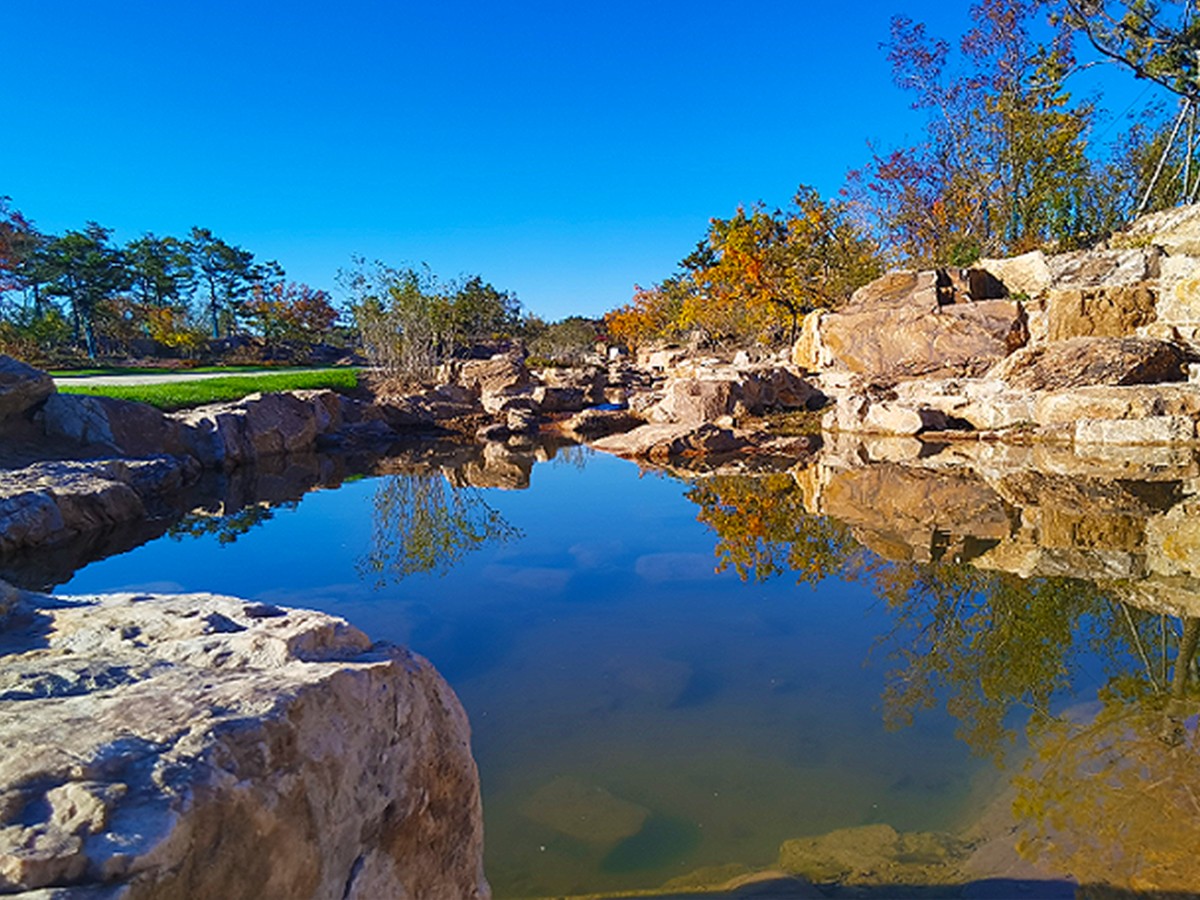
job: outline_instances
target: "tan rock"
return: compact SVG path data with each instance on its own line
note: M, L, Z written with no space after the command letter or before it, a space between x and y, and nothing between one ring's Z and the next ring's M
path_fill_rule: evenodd
M1171 255L1200 256L1200 205L1194 204L1168 209L1141 217L1124 230L1112 236L1109 243L1115 247L1131 247L1135 248L1156 247Z
M1001 259L980 259L975 266L987 272L1004 285L1010 295L1022 295L1028 298L1036 298L1042 296L1050 287L1053 277L1045 255L1042 251L1037 250L1014 257Z
M1126 444L1139 445L1172 444L1194 441L1196 434L1196 422L1189 416L1152 416L1147 418L1113 420L1105 419L1081 419L1076 422L1074 440L1081 444Z
M881 381L927 376L980 375L1026 341L1027 334L1023 312L1019 304L1002 299L942 306L912 303L908 305L875 308L849 307L843 312L828 315L820 321L821 339L831 359L839 366L870 380Z
M1052 390L1089 385L1121 385L1150 384L1185 381L1184 354L1177 345L1143 338L1083 337L1026 347L1014 353L990 371L987 377L1000 380L1019 390Z
M1138 284L1159 277L1162 253L1155 247L1137 247L1139 248L1078 250L1049 257L1048 262L1052 277L1052 288L1058 290L1082 289L1104 287L1108 288Z
M487 898L482 869L482 823L476 770L470 755L467 720L449 687L424 660L393 647L374 647L361 632L326 614L251 605L239 600L203 595L168 597L116 595L98 598L34 598L37 613L25 629L9 630L0 684L0 805L0 892L20 892L71 884L73 891L146 897L231 898L428 897Z
M48 374L11 357L0 354L0 421L6 418L22 414L48 397L55 391L54 383Z
M1083 336L1130 336L1138 333L1138 329L1154 322L1157 317L1158 288L1155 282L1140 282L1135 284L1076 289L1055 289L1048 292L1046 316L1047 339L1053 341Z

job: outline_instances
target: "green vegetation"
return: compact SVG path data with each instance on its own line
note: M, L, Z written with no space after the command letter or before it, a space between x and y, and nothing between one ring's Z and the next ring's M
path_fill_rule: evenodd
M84 383L59 383L59 390L66 393L100 396L149 404L168 411L189 408L210 403L238 400L253 393L326 388L341 391L353 391L358 385L358 370L342 368L210 378L183 382L137 385L91 385Z
M283 268L276 262L257 262L251 252L227 243L205 228L193 228L185 239L147 234L120 247L112 241L112 231L94 222L59 235L44 233L0 196L0 351L31 361L66 358L82 350L90 360L105 355L196 356L208 346L208 339L235 338L254 341L259 350L277 350L285 345L302 349L328 341L339 314L327 292L287 280Z

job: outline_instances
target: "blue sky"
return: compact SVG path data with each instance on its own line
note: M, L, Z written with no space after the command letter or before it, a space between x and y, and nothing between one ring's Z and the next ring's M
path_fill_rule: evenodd
M785 204L801 181L833 195L848 170L867 159L869 141L885 147L920 138L922 118L892 84L880 43L897 11L928 24L933 32L956 38L967 24L967 2L878 0L843 3L628 2L342 2L60 2L41 0L5 9L5 137L0 143L0 189L44 231L62 231L96 219L124 241L146 231L180 235L199 224L267 259L278 259L293 278L327 289L354 253L396 264L427 262L443 277L478 272L544 317L599 313L629 299L632 284L657 281L691 248L712 215L728 215L740 201Z

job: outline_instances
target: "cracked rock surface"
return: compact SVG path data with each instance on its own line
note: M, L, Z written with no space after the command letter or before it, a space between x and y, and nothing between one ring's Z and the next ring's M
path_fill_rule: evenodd
M467 720L453 692L426 661L397 647L373 644L363 633L332 616L210 595L55 597L6 590L7 626L0 634L0 894L46 898L470 898L490 895L482 871L482 824L477 772L470 752Z

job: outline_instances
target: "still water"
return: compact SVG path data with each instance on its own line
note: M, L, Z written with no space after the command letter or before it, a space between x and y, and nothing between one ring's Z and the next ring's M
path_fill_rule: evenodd
M85 567L57 589L63 593L138 590L209 591L334 612L378 638L408 645L431 660L457 691L470 718L483 789L488 877L498 898L572 895L714 881L777 864L784 841L879 822L903 832L968 833L988 808L1022 809L1031 830L1026 858L1039 857L1051 875L1066 872L1063 855L1048 852L1041 820L1056 800L1039 793L1052 775L1028 768L1040 750L1060 753L1073 722L1102 722L1093 710L1108 691L1145 692L1144 647L1119 633L1127 617L1133 638L1162 629L1163 659L1147 660L1153 682L1167 684L1167 624L1136 610L1130 614L1088 582L993 575L957 562L996 544L987 514L973 536L933 535L934 560L889 561L860 543L866 530L805 512L796 474L689 481L574 448L534 467L527 490L473 487L430 466L359 478L275 508L249 506L236 515L186 518L170 535ZM995 527L1017 529L1009 505ZM1184 747L1196 729L1183 718ZM1179 639L1172 619L1171 657Z

